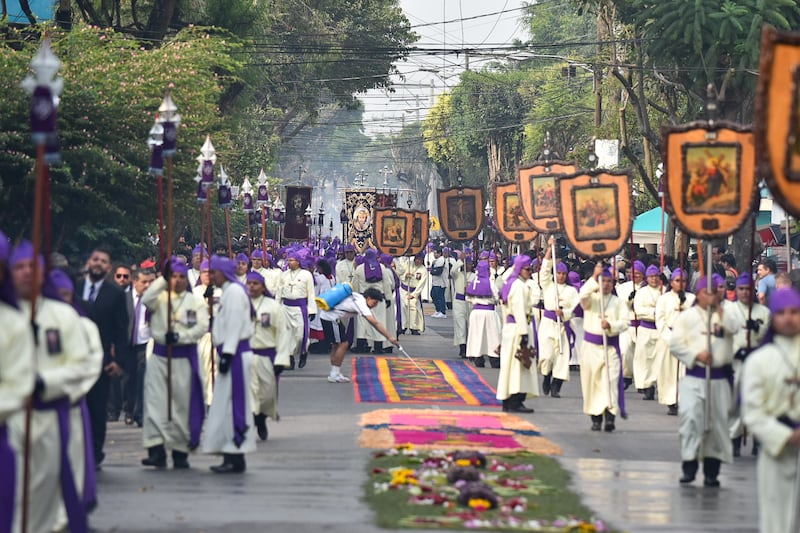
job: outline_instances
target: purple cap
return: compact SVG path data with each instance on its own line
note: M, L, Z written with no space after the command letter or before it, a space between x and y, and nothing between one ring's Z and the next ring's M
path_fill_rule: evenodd
M264 252L260 249L255 249L251 254L251 259L258 259L263 260L264 254Z
M72 281L67 274L63 271L58 269L53 269L49 274L49 279L51 283L55 288L59 290L66 289L74 293L74 285Z
M708 280L706 276L704 276L699 278L696 284L695 289L696 293L700 293L708 288ZM718 287L717 275L712 275L711 282L711 288L714 292Z
M14 247L10 254L8 261L10 267L14 266L18 263L24 260L33 260L34 252L33 244L29 240L24 240ZM39 262L41 268L44 264L43 257L39 254Z
M235 257L236 262L249 262L249 258L246 254L242 253L238 253Z
M433 242L429 242L427 245L428 250L429 249L433 249L435 246Z
M248 273L246 277L246 281L256 281L262 284L263 285L265 285L265 281L262 275L257 272L253 271L252 271Z
M485 251L481 251L479 255L479 260L488 260L489 258L490 253L488 251L484 250Z
M569 270L567 266L564 262L558 262L556 265L556 272L559 273L567 273Z
M423 252L419 252L413 257L416 259L424 260L425 255L424 254Z
M601 274L601 277L610 278L610 279L614 279L614 276L610 269L610 268L605 267L607 268L604 268Z
M783 287L777 289L771 294L769 304L770 311L773 313L777 313L788 308L800 308L800 292L791 287Z
M633 271L635 272L639 272L644 274L646 272L646 268L643 262L638 260L635 260L633 266Z
M532 261L530 257L526 255L519 255L514 260L513 271L506 281L501 290L500 295L501 298L504 303L508 301L508 296L514 281L518 278L522 269L530 267Z
M236 261L220 255L213 255L209 264L211 269L221 272L227 280L234 282L238 281L236 274L236 269L237 265Z
M394 258L392 255L383 253L385 254L381 254L380 259L384 266L391 267Z
M287 261L288 260L294 260L300 262L301 258L301 257L298 251L294 250L293 251L289 251L286 256Z
M446 246L442 248L442 253L450 253L451 251L452 250L448 247Z
M173 259L171 263L171 270L175 273L186 275L188 274L189 267L183 260L179 259Z
M748 286L748 287L752 284L753 280L749 272L745 272L740 274L736 282L736 286Z
M202 252L204 255L208 255L205 251L205 246L201 243L194 247L193 251L192 249L192 254L195 255L200 255Z
M660 268L654 265L649 265L646 270L645 273L646 277L653 276L659 276L660 274Z
M488 253L488 258L491 261L497 261L497 254L493 251Z
M676 268L676 269L672 271L671 277L670 280L673 281L677 278L679 277L686 278L685 274L686 274L684 270L680 268Z
M355 247L353 244L349 244L349 243L344 246L344 252L355 252Z
M713 275L712 273L712 280L714 284L714 287L717 288L720 286L725 284L725 278L719 274L718 273L714 273Z
M209 269L209 259L205 258L201 263L199 269L201 272L204 271L208 271Z
M576 272L571 270L568 274L568 280L569 284L578 289L580 288L581 282L580 275Z

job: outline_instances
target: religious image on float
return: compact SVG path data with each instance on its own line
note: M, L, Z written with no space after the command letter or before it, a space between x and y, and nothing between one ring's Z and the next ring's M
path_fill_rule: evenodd
M388 244L397 245L405 240L405 218L401 217L386 217L383 222L382 241Z
M513 192L504 192L505 206L505 210L503 214L506 229L512 231L525 231L530 229L530 225L528 223L523 211L519 196L517 193Z
M618 190L616 186L604 186L600 187L593 186L589 187L582 187L573 189L572 194L573 208L577 218L575 226L575 238L581 241L619 238L621 230L618 209Z
M683 178L684 204L687 213L713 214L718 213L737 213L739 209L740 195L740 182L739 173L741 154L741 146L737 143L688 143L683 146L683 166L685 170Z
M558 217L558 203L555 185L555 177L550 175L544 175L542 176L536 176L531 179L531 183L533 203L533 214L535 218Z

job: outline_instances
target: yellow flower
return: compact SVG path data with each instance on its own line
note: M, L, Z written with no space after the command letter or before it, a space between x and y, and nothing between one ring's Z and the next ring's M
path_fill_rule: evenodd
M491 507L491 501L481 498L472 498L468 500L468 506L473 509L481 511L485 510L489 510Z
M392 476L391 485L417 485L418 483L414 470L408 469L401 469L393 471Z
M462 467L471 466L473 462L469 459L457 459L454 463L458 466L464 466Z

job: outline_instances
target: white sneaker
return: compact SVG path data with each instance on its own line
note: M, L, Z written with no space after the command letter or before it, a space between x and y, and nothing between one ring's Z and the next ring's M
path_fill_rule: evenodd
M330 383L349 383L351 380L347 377L341 374L339 374L335 376L331 376L329 375L326 380Z
M436 312L430 316L433 318L441 318L445 316L443 314L439 312Z

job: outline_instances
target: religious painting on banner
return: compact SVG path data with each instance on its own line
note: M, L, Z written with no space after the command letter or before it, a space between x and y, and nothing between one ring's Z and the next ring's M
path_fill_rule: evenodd
M745 222L757 198L757 186L755 174L755 153L754 138L749 128L725 121L700 121L682 125L662 128L663 146L662 158L665 165L665 178L666 206L680 228L692 237L704 239L723 237L733 233Z
M373 211L374 217L374 224L376 231L374 242L379 251L394 256L401 256L408 248L411 242L411 238L414 218L414 213L410 211L391 207L383 208L376 207Z
M430 218L429 211L412 210L410 211L413 215L411 241L405 255L416 255L424 250L429 238L429 232Z
M573 174L579 170L575 164L561 161L548 161L526 166L516 167L518 191L523 209L526 218L537 231L553 233L560 231L558 196L556 191L558 179L563 176Z
M629 172L616 172L600 170L582 172L558 178L557 194L560 210L560 225L574 251L582 257L589 259L598 259L614 255L626 245L633 223L633 209L631 179Z
M483 226L484 189L477 187L456 187L447 189L437 189L438 206L441 219L441 229L451 241L469 241L475 238Z
M494 184L494 207L496 227L501 234L506 240L519 243L528 242L536 238L538 234L525 216L518 191L516 182L507 182Z
M368 248L373 246L373 209L377 203L377 194L375 189L353 189L345 191L345 207L348 218L347 242L354 245L358 253L362 253Z
M304 186L287 186L286 190L284 238L290 240L306 240L309 236L309 228L305 222L305 212L307 207L311 205L312 192L312 188Z
M756 117L754 129L758 170L758 175L764 178L775 200L792 216L800 218L800 33L780 32L766 25L762 32L760 68L756 102Z
M397 207L397 193L390 193L383 192L381 193L376 193L375 207L379 207L383 208L390 207Z

